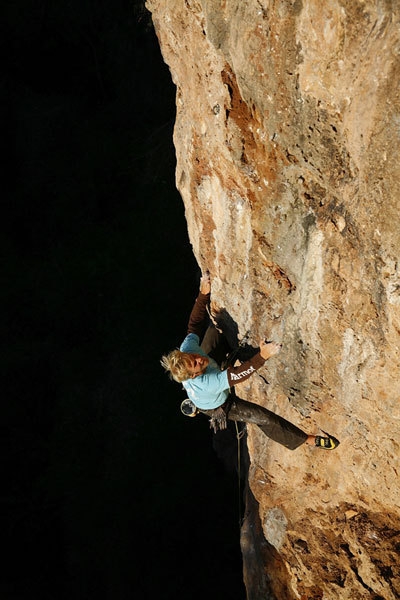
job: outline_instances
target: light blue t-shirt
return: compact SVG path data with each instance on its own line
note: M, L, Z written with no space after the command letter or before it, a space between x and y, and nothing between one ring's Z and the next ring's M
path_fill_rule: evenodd
M216 408L222 405L227 399L229 395L229 387L227 371L221 371L218 365L212 358L208 357L210 361L206 369L205 373L194 378L184 381L183 385L187 393L190 400L200 409L208 410ZM201 354L203 356L209 356L201 349L199 337L193 333L189 333L186 337L180 347L181 352Z

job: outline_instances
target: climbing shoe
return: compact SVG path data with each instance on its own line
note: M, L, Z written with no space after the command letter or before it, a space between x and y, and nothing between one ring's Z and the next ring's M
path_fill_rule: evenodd
M323 449L332 450L336 448L339 444L340 442L334 437L324 432L326 436L315 436L315 446Z

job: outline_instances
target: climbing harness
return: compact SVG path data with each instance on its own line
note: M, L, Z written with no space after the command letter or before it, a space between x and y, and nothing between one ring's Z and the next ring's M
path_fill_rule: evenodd
M210 420L210 428L212 428L215 434L218 430L223 430L227 429L227 416L223 407L223 405L212 411L212 414Z

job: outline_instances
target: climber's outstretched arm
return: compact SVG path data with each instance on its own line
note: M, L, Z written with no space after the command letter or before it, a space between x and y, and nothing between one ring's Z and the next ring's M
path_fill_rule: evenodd
M190 315L188 325L187 334L194 333L201 339L203 336L208 325L208 318L207 307L210 299L211 285L210 275L207 270L201 278L200 283L200 290Z
M260 351L249 360L236 367L228 367L227 371L229 387L231 387L247 379L261 367L264 365L265 361L279 352L281 348L280 344L273 342L267 342L264 340L260 340Z

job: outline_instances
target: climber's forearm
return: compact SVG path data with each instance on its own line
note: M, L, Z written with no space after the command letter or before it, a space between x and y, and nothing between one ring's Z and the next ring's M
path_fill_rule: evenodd
M260 352L259 352L249 360L245 362L239 366L235 367L228 367L227 372L228 378L228 382L230 387L234 386L241 382L246 380L261 367L264 365L266 359L261 356Z
M210 294L203 294L201 291L196 299L196 300L190 315L189 320L188 326L187 333L195 333L201 339L205 332L207 326L208 320L207 306L210 298Z

